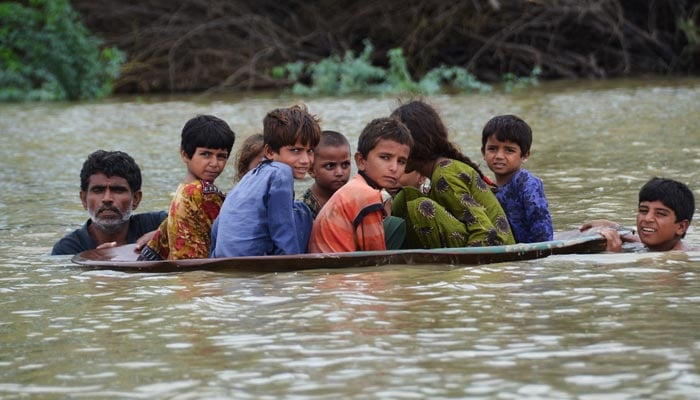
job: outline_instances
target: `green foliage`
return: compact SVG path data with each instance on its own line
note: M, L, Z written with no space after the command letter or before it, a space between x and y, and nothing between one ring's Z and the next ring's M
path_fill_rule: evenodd
M680 18L677 22L679 28L685 35L688 41L688 44L692 46L696 46L700 45L700 30L695 24L692 18L684 19ZM698 7L699 12L700 11L700 7Z
M336 55L331 56L316 63L306 63L299 61L274 68L271 72L271 76L277 79L286 78L294 82L292 90L295 95L334 95L339 96L356 93L367 94L401 94L405 93L424 94L435 94L449 91L486 93L492 90L491 86L479 80L462 67L452 66L442 66L432 69L417 82L411 77L402 48L392 49L387 53L389 64L387 69L371 65L371 55L374 49L370 41L365 39L363 53L356 57L352 51L348 51L342 58ZM509 73L504 76L504 91L509 92L537 85L541 71L537 66L528 77L519 77ZM311 84L305 84L301 82L310 80Z
M81 22L67 0L29 0L26 5L16 2L0 2L0 101L41 100L73 100L98 98L111 93L113 81L119 76L119 71L125 55L116 48L106 48L100 51L101 42L90 34Z
M419 84L422 93L429 94L437 93L441 92L444 84L460 92L475 92L486 93L492 90L491 86L478 80L475 76L471 74L465 69L461 67L451 66L440 66L429 71L421 80Z
M539 84L539 75L541 74L541 70L539 67L535 67L531 72L530 76L519 77L512 73L508 73L503 76L504 91L507 93L522 90L529 87L536 86Z
M388 53L389 65L386 83L388 87L387 92L392 93L412 92L416 93L420 91L420 87L412 78L408 69L406 61L401 48L390 49Z
M306 64L300 61L273 69L272 76L277 78L286 77L295 82L292 90L296 95L313 95L317 94L328 95L345 95L353 93L375 93L381 90L376 83L385 79L386 73L383 69L373 66L370 59L374 47L366 40L364 50L357 58L353 51L348 51L341 60L340 56L334 55L319 62ZM301 82L305 76L309 76L314 85L311 86L306 85Z

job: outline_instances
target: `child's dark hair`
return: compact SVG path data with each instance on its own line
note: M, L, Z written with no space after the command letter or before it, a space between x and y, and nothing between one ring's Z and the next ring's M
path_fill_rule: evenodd
M278 153L283 146L294 145L299 139L303 145L308 145L312 148L316 147L320 139L321 131L317 117L310 114L305 106L296 105L288 108L280 108L269 112L263 119L263 126L264 144L268 146L272 151Z
M243 143L236 156L236 165L237 171L235 177L235 181L239 181L248 171L248 167L252 160L254 160L263 150L263 133L257 133L248 137Z
M495 135L495 138L500 141L510 141L518 144L523 155L530 151L532 140L532 131L529 125L523 120L517 116L513 115L501 115L491 118L485 125L482 132L482 153L484 150L488 138Z
M350 146L348 139L343 134L336 131L330 130L324 130L321 134L320 140L317 147L321 147L326 146L335 147Z
M235 134L226 122L214 116L208 115L199 115L186 122L182 130L181 137L181 148L187 154L188 158L192 158L197 147L201 147L213 149L225 149L230 154L232 148L235 140Z
M448 132L437 111L431 105L419 100L415 100L401 105L393 111L391 115L400 119L409 129L414 142L409 159L416 160L422 162L428 162L433 161L439 157L445 157L458 160L467 164L477 171L482 178L485 177L476 163L464 154L452 143L448 140Z
M656 177L654 177L645 184L639 191L639 203L644 201L648 202L659 201L676 213L676 222L687 220L691 223L695 208L695 202L693 192L684 184L674 180Z
M381 140L391 140L412 147L414 142L410 132L405 124L396 118L389 117L387 118L378 118L373 120L365 126L359 137L357 151L362 157L366 159L369 153L377 144Z
M90 177L95 174L102 173L108 177L122 177L126 180L132 192L135 193L141 189L142 181L141 172L139 167L131 156L126 153L119 151L113 151L97 150L89 155L83 165L80 173L81 185L81 191L87 191Z

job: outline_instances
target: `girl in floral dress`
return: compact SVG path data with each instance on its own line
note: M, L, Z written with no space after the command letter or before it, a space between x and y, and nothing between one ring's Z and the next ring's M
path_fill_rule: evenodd
M494 186L475 164L449 141L447 131L437 112L429 105L421 101L412 101L397 108L391 115L400 119L410 130L414 143L406 168L406 172L417 171L431 180L430 192L424 194L414 187L406 187L397 194L392 203L392 215L406 219L406 240L404 248L429 248L503 245L515 243L506 215L493 192Z
M235 140L235 135L227 123L216 117L208 115L201 115L189 120L182 129L180 155L188 170L185 177L178 187L170 206L167 219L162 223L154 236L142 250L139 260L151 260L208 258L211 242L211 226L218 215L225 196L213 182L223 172Z

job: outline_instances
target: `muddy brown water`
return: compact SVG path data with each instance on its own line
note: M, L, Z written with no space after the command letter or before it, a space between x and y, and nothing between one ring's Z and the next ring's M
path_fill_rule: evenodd
M694 398L700 391L700 252L555 256L537 260L468 267L425 265L268 274L197 272L160 274L130 274L108 271L84 271L72 265L67 257L48 257L52 243L87 219L78 199L80 166L88 153L99 148L128 151L144 171L144 198L140 210L164 210L184 170L178 154L179 132L188 117L207 112L227 120L238 135L237 142L260 129L265 112L302 101L322 119L322 128L345 132L354 147L361 128L373 118L387 115L397 104L396 99L359 97L301 99L278 94L202 97L119 97L91 103L1 104L0 191L0 399L24 398L303 399L368 398L383 399L498 398L579 399ZM633 227L638 188L652 176L672 177L688 183L700 199L700 79L550 83L517 95L438 96L427 99L440 110L454 138L466 153L480 162L480 130L488 119L495 114L515 113L530 123L535 134L532 155L526 167L544 180L556 231L572 229L588 218L610 218ZM216 183L228 192L234 171L231 163ZM686 241L700 246L700 229L695 221ZM297 183L299 192L309 185L309 180Z

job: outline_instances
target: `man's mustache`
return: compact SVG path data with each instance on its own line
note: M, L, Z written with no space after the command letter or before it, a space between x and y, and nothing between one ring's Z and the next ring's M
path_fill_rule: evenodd
M110 211L119 215L123 214L119 211L119 209L113 206L102 206L97 210L96 214L99 214L105 211Z

